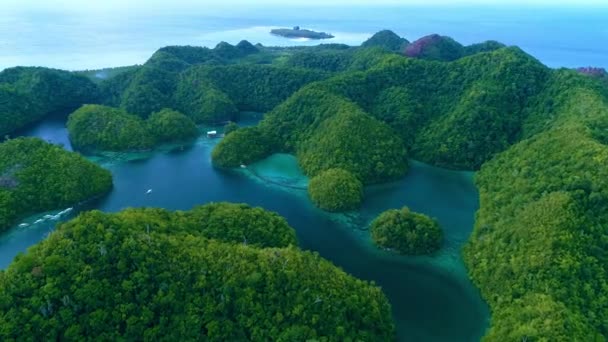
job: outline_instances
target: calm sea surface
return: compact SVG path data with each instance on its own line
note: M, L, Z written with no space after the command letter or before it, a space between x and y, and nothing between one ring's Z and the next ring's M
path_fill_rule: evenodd
M312 41L290 40L272 36L268 33L271 27L290 27L295 25L333 33L337 38L324 41L358 45L380 29L390 29L411 40L432 33L448 35L465 44L494 39L510 45L517 45L551 67L608 66L608 7L580 9L573 8L497 7L411 7L374 7L364 6L311 8L283 7L253 8L233 6L229 9L212 9L202 1L199 6L186 9L169 5L165 8L124 11L85 11L71 12L63 8L51 10L3 10L0 14L0 69L18 65L37 65L71 70L90 69L144 63L157 48L168 45L192 45L213 47L220 41L235 43L242 39L266 45L307 45L319 43Z

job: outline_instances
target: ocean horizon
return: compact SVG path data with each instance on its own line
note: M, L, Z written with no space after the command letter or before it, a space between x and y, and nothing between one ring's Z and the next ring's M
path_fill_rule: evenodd
M490 7L476 6L474 12L468 6L360 6L308 7L241 8L220 12L194 7L187 11L183 9L157 9L141 12L125 11L67 11L63 9L44 9L17 11L4 11L0 17L0 69L16 66L40 66L70 70L81 70L142 64L159 48L170 45L187 45L213 47L222 40L234 44L243 39L268 46L292 46L328 43L360 44L380 29L389 29L411 41L426 35L436 33L449 36L466 45L489 40L495 40L508 45L516 45L551 68L600 67L608 68L608 44L608 27L605 23L608 16L608 7L590 8L544 8L513 6ZM332 33L335 39L317 41L288 39L271 35L270 28L297 26Z

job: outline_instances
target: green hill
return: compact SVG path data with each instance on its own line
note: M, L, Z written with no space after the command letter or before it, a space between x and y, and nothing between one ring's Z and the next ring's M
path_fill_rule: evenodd
M292 245L295 241L295 233L279 215L243 205L221 203L199 207L189 212L171 212L160 209L130 209L117 214L106 214L96 211L86 213L60 227L48 238L18 258L7 270L0 272L0 335L3 340L26 338L37 340L60 339L80 340L92 337L109 340L149 339L154 340L257 341L345 340L389 341L395 338L389 303L378 287L354 278L313 253L301 251Z
M112 186L112 178L110 172L85 159L76 153L66 151L58 146L49 144L37 138L17 138L0 143L0 232L17 223L18 219L40 212L65 208L86 200L102 195L110 190Z

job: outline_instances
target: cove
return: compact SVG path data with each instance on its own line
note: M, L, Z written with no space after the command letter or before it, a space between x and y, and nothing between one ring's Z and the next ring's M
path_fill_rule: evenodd
M300 246L304 249L315 251L356 277L374 281L383 288L391 303L400 341L478 341L488 325L488 309L468 279L460 257L460 248L468 238L474 224L474 214L478 207L478 195L472 180L473 173L448 171L412 161L410 171L404 179L397 182L366 188L366 199L360 211L344 214L328 214L314 207L308 199L305 189L308 180L300 171L293 155L277 154L244 169L218 170L211 165L210 152L218 140L203 136L190 146L166 146L153 152L136 154L106 154L91 159L112 171L114 179L114 189L107 196L87 204L62 217L61 221L69 219L83 210L96 209L114 213L128 207L161 207L169 209L189 209L195 205L216 201L242 202L278 212L296 229ZM373 247L367 229L370 221L383 210L405 206L436 218L440 221L446 237L443 248L433 257L403 257ZM15 228L0 236L0 267L5 268L17 254L43 239L54 227L57 221L47 221L24 228ZM71 149L65 127L65 116L54 116L19 133L26 136L36 136ZM27 220L31 222L47 213L42 213Z

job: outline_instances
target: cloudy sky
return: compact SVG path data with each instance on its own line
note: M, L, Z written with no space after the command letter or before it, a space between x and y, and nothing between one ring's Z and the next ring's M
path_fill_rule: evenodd
M128 8L136 7L141 8L164 7L182 7L186 6L209 7L252 6L260 7L266 5L287 5L291 2L287 0L225 0L221 1L181 0L92 0L88 1L78 0L2 0L3 8L26 9L34 8L77 9L81 10L90 9L105 9ZM608 6L608 1L604 0L370 0L307 0L296 2L300 5L321 6L334 5L338 6L343 5L419 5L469 5L473 4L494 5L520 5L582 6Z

